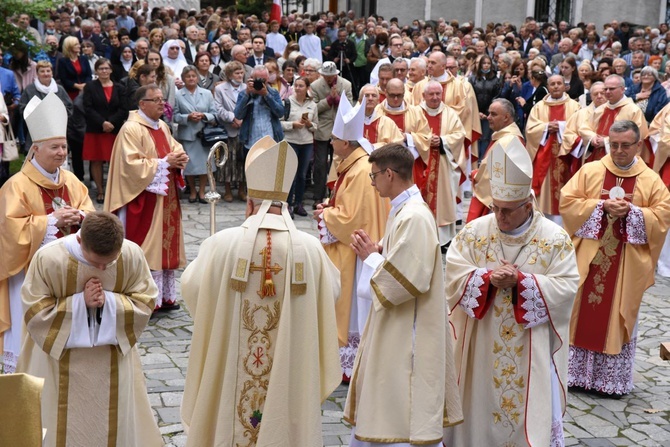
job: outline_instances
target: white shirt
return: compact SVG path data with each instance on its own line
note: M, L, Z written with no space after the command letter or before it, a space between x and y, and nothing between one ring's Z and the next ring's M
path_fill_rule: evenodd
M299 44L300 52L307 57L316 59L320 62L322 62L321 41L316 35L312 34L306 34L300 38L298 42Z

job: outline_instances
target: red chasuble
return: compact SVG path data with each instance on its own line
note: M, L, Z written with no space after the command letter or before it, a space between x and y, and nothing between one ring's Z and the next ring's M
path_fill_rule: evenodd
M53 208L54 202L62 201L64 204L71 205L67 187L64 184L61 188L55 189L48 189L40 186L40 192L44 205L46 216L57 210ZM59 228L56 237L61 238L72 233L76 233L79 229L79 224L67 227ZM57 209L58 205L56 205Z
M430 147L428 163L426 165L420 157L415 160L414 169L421 168L418 164L425 166L422 177L421 182L415 181L420 190L425 202L428 204L434 216L436 216L437 208L437 189L439 170L440 153L438 147ZM433 135L441 135L441 113L434 116L430 115L424 111L424 115L428 121L431 131Z
M579 316L576 325L574 340L574 346L597 352L604 352L606 344L606 339L615 289L620 271L620 263L624 261L623 247L627 240L625 219L611 218L604 211L598 236L600 243L597 254L591 262L588 275L584 282L580 305ZM604 179L601 196L602 201L609 199L609 190L617 185L617 177L608 170ZM623 180L620 185L626 193L625 199L630 201L635 187L636 177L629 177L618 180Z
M162 248L162 266L166 271L179 268L180 254L181 214L179 199L176 186L181 179L181 175L177 169L170 169L167 196L163 197ZM158 196L145 190L127 204L126 225L126 238L141 246L145 239L153 223L153 216ZM148 129L155 144L158 158L165 158L170 151L170 145L162 129Z
M364 138L368 140L373 146L378 140L378 135L379 119L375 119L372 123L364 125Z
M533 161L533 172L532 187L535 193L536 197L540 196L542 185L548 172L550 176L550 191L545 192L551 194L551 214L558 215L559 211L560 190L570 178L569 161L559 156L560 146L557 133L550 133L544 145L540 147ZM549 121L565 121L565 104L549 106Z
M599 121L597 128L596 133L601 136L609 136L609 130L611 126L615 120L622 107L619 107L615 109L611 109L606 107ZM606 151L604 147L594 149L590 156L585 159L585 162L595 161L599 160L606 155Z

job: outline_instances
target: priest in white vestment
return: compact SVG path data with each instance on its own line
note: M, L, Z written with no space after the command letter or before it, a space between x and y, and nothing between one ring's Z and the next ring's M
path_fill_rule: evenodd
M24 339L17 370L45 379L41 405L42 419L46 432L43 446L138 446L155 447L164 445L151 409L136 344L153 311L157 290L141 247L125 239L123 227L117 216L104 212L88 213L79 232L54 241L40 249L33 257L22 288L22 297L27 333Z
M455 357L465 422L446 431L445 442L446 446L564 446L562 418L566 405L570 310L578 287L579 278L573 245L567 232L535 210L531 194L532 162L523 144L516 137L493 145L488 156L492 213L469 222L452 242L446 256L446 292L456 337Z
M435 219L412 180L414 157L403 145L392 143L374 151L370 156L372 183L382 197L390 197L392 206L383 240L374 242L365 231L357 230L352 236L352 247L364 264L358 284L358 295L372 303L356 358L344 412L344 420L353 425L350 447L367 447L442 446L443 428L461 423L463 419L455 375L452 338L443 291L443 269Z
M247 156L245 170L248 186L247 219L241 227L226 229L204 241L197 257L186 269L182 277L182 295L194 321L194 328L181 414L187 437L187 446L282 446L321 447L323 443L321 428L321 404L341 382L334 300L339 294L339 273L327 256L318 239L297 230L289 214L286 200L297 169L297 156L286 141L277 143L265 136L251 148Z

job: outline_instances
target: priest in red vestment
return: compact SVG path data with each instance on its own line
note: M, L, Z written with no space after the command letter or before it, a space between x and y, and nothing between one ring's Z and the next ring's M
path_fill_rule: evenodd
M126 232L126 238L140 245L144 252L159 290L156 306L157 310L177 310L174 270L185 266L185 258L178 187L184 187L181 171L189 160L181 145L171 135L166 123L160 120L163 113L165 100L158 85L150 84L137 90L139 110L131 112L127 121L120 130L112 150L104 209L118 215L124 224Z

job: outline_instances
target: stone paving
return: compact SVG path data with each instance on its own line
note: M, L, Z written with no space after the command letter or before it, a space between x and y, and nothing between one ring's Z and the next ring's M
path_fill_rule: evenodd
M670 341L670 279L657 277L657 284L648 290L643 301L639 326L635 370L635 390L620 400L609 399L584 393L569 393L567 413L564 420L566 445L598 447L625 446L670 446L670 363L659 358L660 341ZM177 447L185 445L186 438L180 420L179 410L182 397L192 330L192 320L183 306L181 311L152 319L140 340L139 345L151 404L167 445ZM322 406L324 446L348 446L351 428L341 420L347 389L341 385ZM188 262L195 258L201 241L209 235L209 205L189 204L182 200L186 250ZM230 204L220 201L216 208L218 230L241 224L244 219L244 205L240 200ZM308 217L296 217L296 225L300 229L316 235L316 225Z

